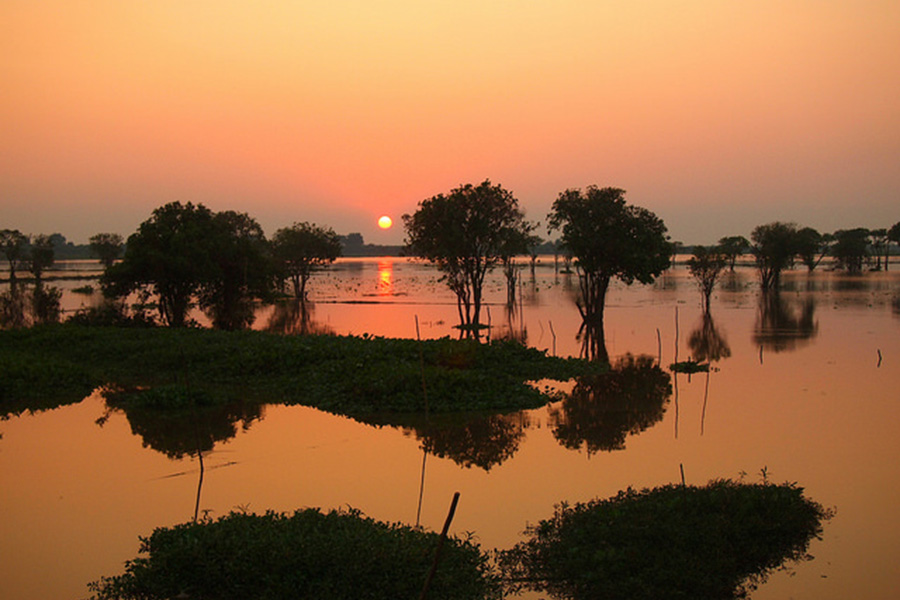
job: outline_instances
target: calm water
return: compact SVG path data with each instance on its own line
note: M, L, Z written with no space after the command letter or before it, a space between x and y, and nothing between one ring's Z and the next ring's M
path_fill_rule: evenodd
M900 551L900 473L897 428L900 414L900 264L893 271L850 278L834 273L789 272L779 301L760 305L754 271L743 268L714 294L711 323L702 319L697 288L680 267L651 286L616 286L608 296L605 337L612 360L627 354L649 354L664 365L700 355L718 356L713 373L673 378L674 392L642 426L600 427L596 436L573 437L565 426L566 407L552 406L530 412L426 428L413 418L399 425L371 425L301 407L268 406L221 420L214 449L203 454L203 482L197 455L181 455L156 424L132 423L122 412L109 411L98 394L72 406L0 422L0 597L21 600L86 597L86 582L120 572L124 561L137 555L139 535L192 518L198 508L216 517L238 507L255 511L352 506L379 520L421 524L439 531L454 491L462 492L452 530L475 532L483 548L508 548L518 541L525 525L550 516L555 504L610 496L627 487L647 487L680 481L682 465L688 483L701 484L719 477L758 479L763 468L772 482L797 481L811 498L838 511L810 550L816 559L775 574L752 597L756 599L893 599L900 584L895 557ZM304 324L264 309L255 326L415 338L417 317L422 337L452 335L456 306L431 269L399 259L345 259L311 283L315 306ZM489 285L490 317L495 336L511 332L560 355L578 355L578 318L569 281L547 261L539 265L534 280L523 271L521 318L504 310L505 288L499 272ZM493 439L490 445L461 444L453 432L463 431L472 439ZM66 292L66 307L91 303L90 297ZM61 285L70 290L85 282Z

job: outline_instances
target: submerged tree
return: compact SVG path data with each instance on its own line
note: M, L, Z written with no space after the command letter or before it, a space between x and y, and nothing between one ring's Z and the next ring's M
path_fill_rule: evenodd
M211 271L198 293L198 304L211 318L216 328L231 330L248 327L254 321L253 299L268 297L273 287L272 265L268 243L260 225L247 214L233 211L224 211L213 215L211 234L207 241L211 262Z
M305 302L307 282L315 270L324 268L335 261L342 253L342 245L341 238L331 228L303 222L278 230L272 238L273 252L277 265L283 276L292 282L295 298Z
M28 237L17 230L4 229L0 231L0 248L9 264L10 289L14 290L17 283L17 271L22 268L25 268L28 255L29 241Z
M90 250L94 256L98 258L105 268L110 268L122 253L124 242L121 235L113 233L98 233L91 237L89 241Z
M709 314L711 295L717 282L721 275L726 263L726 257L719 252L717 247L694 246L693 256L688 261L689 271L699 285L702 295L704 312Z
M30 245L29 269L38 283L42 280L43 274L48 268L52 266L55 260L55 255L54 246L50 236L41 234L34 237Z
M861 272L864 263L868 256L868 246L869 230L865 228L856 228L848 230L840 230L834 233L835 243L832 249L832 254L836 260L839 267L845 269L850 273L857 274Z
M737 258L747 252L750 248L750 242L744 236L730 236L722 238L717 242L721 253L726 259L728 263L730 271L733 272Z
M797 251L797 229L794 223L773 222L768 224L757 226L751 234L752 243L751 250L755 258L757 267L760 274L761 286L764 291L777 288L780 283L781 272L785 269L790 268L793 262L793 258Z
M630 285L635 281L650 283L669 266L673 248L666 235L666 228L662 220L647 209L625 204L625 190L610 187L602 188L591 186L584 190L572 189L562 192L554 203L548 221L550 230L561 230L561 244L574 256L579 274L580 294L578 307L585 325L602 338L605 298L611 280L615 277Z
M420 202L415 214L402 215L406 232L406 248L409 253L434 263L444 274L444 280L456 296L461 325L465 331L478 333L485 275L508 254L508 241L519 232L526 231L526 222L515 197L499 185L492 185L488 179L477 186L467 184L454 189L447 195L440 194Z
M900 245L900 222L896 222L888 231L887 234L888 244L885 253L885 270L888 270L890 251L890 242Z
M813 228L806 227L799 230L796 235L796 251L801 261L811 273L820 263L823 258L827 255L833 237L829 234L821 234Z

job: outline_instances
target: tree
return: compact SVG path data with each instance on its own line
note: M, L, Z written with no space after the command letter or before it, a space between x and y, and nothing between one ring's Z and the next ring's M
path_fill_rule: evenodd
M503 272L507 282L507 305L513 307L516 301L515 290L518 279L519 268L515 261L515 257L529 253L532 240L530 233L536 226L523 220L519 227L506 229L505 234L505 239L501 247L500 253Z
M407 252L436 264L444 274L443 278L456 296L461 325L465 331L477 334L480 324L480 312L482 304L483 285L486 274L501 261L513 232L522 231L525 226L524 216L515 197L499 185L492 185L488 179L477 186L467 184L454 189L447 195L440 194L420 202L416 213L403 215Z
M876 258L875 270L881 270L881 262L882 252L884 251L887 258L887 249L889 245L888 235L888 231L885 227L879 229L871 229L868 233L869 240L872 246L872 253Z
M797 251L797 232L796 225L792 223L773 222L768 224L757 226L751 234L752 243L751 247L761 279L761 286L764 291L779 288L781 272L792 265L793 258Z
M15 290L17 281L17 270L24 267L28 253L29 241L28 237L17 230L4 229L0 231L0 247L9 264L10 289Z
M104 272L103 283L108 293L117 296L126 296L135 290L146 289L157 296L159 314L165 324L175 327L184 326L193 297L209 279L214 267L208 242L213 233L213 213L205 206L172 202L154 210L151 217L140 225L138 231L129 237L123 259Z
M254 320L253 299L268 297L273 287L273 271L269 245L259 224L247 214L233 211L225 211L213 215L211 236L207 240L212 270L198 292L199 305L211 318L215 328L230 330L241 329L250 326Z
M810 273L819 265L821 261L828 252L833 237L829 234L821 234L816 230L810 227L805 227L796 232L796 251L803 264L807 267Z
M720 251L718 247L695 246L692 257L688 261L689 271L699 285L703 298L704 313L710 313L710 301L711 295L726 263L726 258Z
M887 237L889 242L893 242L900 245L900 222L896 222L888 231ZM885 270L889 270L888 269L890 250L889 244L886 250L885 259Z
M730 271L733 272L737 258L747 252L750 248L750 242L744 236L730 236L721 238L718 242L721 254L725 257L728 262Z
M29 268L39 285L40 284L44 271L54 264L55 256L54 246L50 236L42 234L35 236L31 244L30 255Z
M306 299L306 285L314 270L325 267L335 261L342 254L342 245L340 237L330 228L304 222L277 231L272 240L273 253L278 267L285 277L291 280L296 298L302 301Z
M121 255L124 243L121 235L113 233L98 233L90 238L89 243L90 249L93 255L97 257L107 270L115 261Z
M625 190L610 187L602 188L591 186L584 191L573 189L562 192L554 203L548 221L550 230L561 230L561 244L574 256L579 273L580 295L578 307L585 324L602 338L605 297L611 280L614 276L629 285L636 281L649 284L668 267L673 248L666 235L666 228L662 220L647 209L625 204Z
M861 272L863 264L868 256L868 244L869 230L865 228L856 228L848 230L840 230L834 233L835 243L832 249L832 253L840 268L846 269L850 273L857 274Z

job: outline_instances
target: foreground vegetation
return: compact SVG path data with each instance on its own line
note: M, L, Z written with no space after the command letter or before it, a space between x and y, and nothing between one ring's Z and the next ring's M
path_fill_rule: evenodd
M438 547L438 535L398 524L390 525L372 520L353 510L323 513L313 508L287 515L269 512L262 516L235 512L221 518L157 529L147 538L141 539L141 557L128 561L123 575L104 578L89 585L98 600L153 600L186 597L196 600L222 600L318 598L339 600L419 598ZM465 600L500 597L499 581L489 568L488 558L472 540L449 537L443 546L439 566L428 590L428 600Z
M0 332L0 414L7 415L79 401L101 386L115 392L118 406L178 409L233 402L301 404L355 417L378 413L449 412L476 410L505 411L539 407L557 398L555 392L528 384L529 380L565 380L599 369L585 360L556 358L514 342L479 343L469 340L438 339L421 341L364 336L287 336L255 331L225 331L193 329L89 327L63 324Z
M515 587L547 591L555 597L579 600L593 598L626 598L630 600L743 598L773 570L788 562L806 559L809 542L821 535L823 522L833 513L803 496L803 489L791 484L747 484L720 479L702 487L673 485L639 491L628 489L613 498L569 506L560 504L553 517L527 529L530 538L500 555L505 578Z

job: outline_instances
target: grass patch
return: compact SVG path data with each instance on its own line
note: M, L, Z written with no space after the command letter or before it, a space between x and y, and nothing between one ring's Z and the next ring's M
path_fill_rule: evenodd
M747 484L718 479L703 487L672 485L639 491L629 489L612 498L571 506L560 504L552 517L525 531L531 537L499 555L505 579L514 587L546 591L558 598L627 598L631 600L653 599L742 598L764 580L768 573L786 563L806 559L809 542L822 534L822 523L834 514L804 496L802 488L789 484Z
M289 515L271 512L261 515L234 512L222 518L156 529L148 538L142 538L140 552L146 555L127 562L124 574L101 579L88 585L97 600L161 600L185 596L197 600L221 600L317 598L339 600L418 598L434 557L439 535L398 524L387 524L370 519L355 510L323 512L308 508ZM463 600L500 598L500 584L489 568L488 558L472 540L449 537L444 545L439 566L429 591L428 600Z

